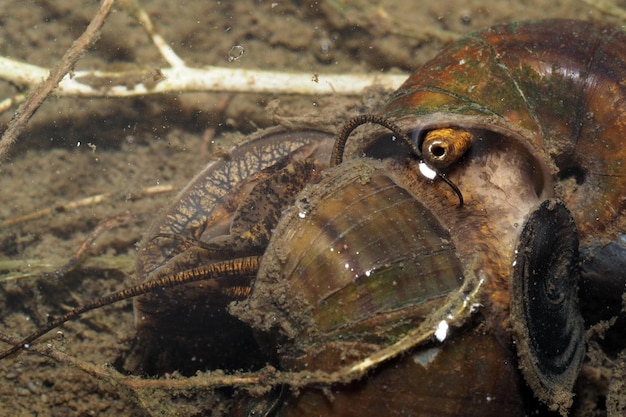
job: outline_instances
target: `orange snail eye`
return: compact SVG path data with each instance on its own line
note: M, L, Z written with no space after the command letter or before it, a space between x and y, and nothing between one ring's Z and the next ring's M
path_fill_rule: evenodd
M469 132L463 129L455 128L440 128L428 132L425 137L422 146L422 156L425 163L435 169L444 169L450 166L461 158L473 143L474 136Z

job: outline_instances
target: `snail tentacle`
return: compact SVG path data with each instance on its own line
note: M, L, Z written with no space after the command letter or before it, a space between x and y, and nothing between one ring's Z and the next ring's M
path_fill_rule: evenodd
M338 165L342 162L346 143L351 133L358 127L367 123L377 124L390 130L409 147L417 158L421 160L422 156L421 152L415 145L411 139L395 124L388 119L377 115L367 114L357 116L348 121L336 139L331 155L330 166L332 167Z

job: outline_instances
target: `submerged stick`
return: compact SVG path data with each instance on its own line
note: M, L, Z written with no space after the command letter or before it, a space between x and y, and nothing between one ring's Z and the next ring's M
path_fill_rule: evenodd
M92 70L75 71L72 78L66 77L59 84L55 90L55 95L74 97L120 98L156 94L179 94L183 92L211 92L256 93L311 95L362 95L366 88L377 87L390 91L397 89L406 78L406 74L393 75L380 73L370 74L323 74L288 72L207 66L199 68L184 66L178 66L169 68L154 68L141 70L116 72ZM48 69L0 56L0 78L23 87L31 87L33 83L47 75Z
M26 101L20 107L10 122L8 127L0 140L0 160L5 156L8 150L23 130L29 120L46 98L63 78L74 66L83 53L96 39L101 28L110 12L115 0L102 0L101 7L92 20L85 31L70 47L56 67L49 72L47 79L36 87Z

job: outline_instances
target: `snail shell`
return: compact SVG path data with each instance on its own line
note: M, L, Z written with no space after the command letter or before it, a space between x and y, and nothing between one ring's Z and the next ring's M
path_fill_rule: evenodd
M260 287L266 285L272 293L280 292L290 295L284 300L289 303L301 303L300 307L285 307L288 328L283 329L289 337L313 332L323 334L325 339L332 339L339 331L343 338L350 336L372 339L397 337L391 329L388 315L399 310L398 325L414 327L410 317L424 317L432 308L432 304L461 286L463 273L448 234L440 225L436 217L407 191L399 187L377 167L364 164L353 163L343 166L341 170L328 171L330 175L309 193L301 194L280 223L267 250L255 284L254 294L262 294ZM384 334L372 334L382 314L385 318ZM279 275L271 278L270 270Z

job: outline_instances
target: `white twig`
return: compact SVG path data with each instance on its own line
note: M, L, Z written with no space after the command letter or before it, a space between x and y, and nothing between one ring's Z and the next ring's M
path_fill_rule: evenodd
M144 29L150 37L153 43L167 62L173 67L184 67L185 63L156 31L152 22L148 14L138 2L137 0L125 0L118 3L126 9L127 13L137 21Z
M85 30L72 44L63 56L60 62L51 70L47 72L47 77L38 79L36 85L29 94L26 100L17 111L0 138L0 159L6 154L9 148L23 130L26 124L39 107L61 79L69 73L79 59L82 53L95 41L101 28L110 12L115 0L102 0L98 11Z
M27 95L21 94L16 95L16 96L9 98L0 101L0 113L2 113L6 111L12 107L25 101Z
M361 95L365 88L377 86L387 90L396 90L408 75L368 74L321 74L281 72L211 66L202 68L191 68L183 65L178 67L120 72L108 72L91 70L79 71L66 75L53 92L59 96L88 97L127 97L159 93L204 92L269 93L278 94L325 95L333 94L344 95ZM44 68L0 56L0 78L23 87L31 87L36 85L48 76L49 71Z

